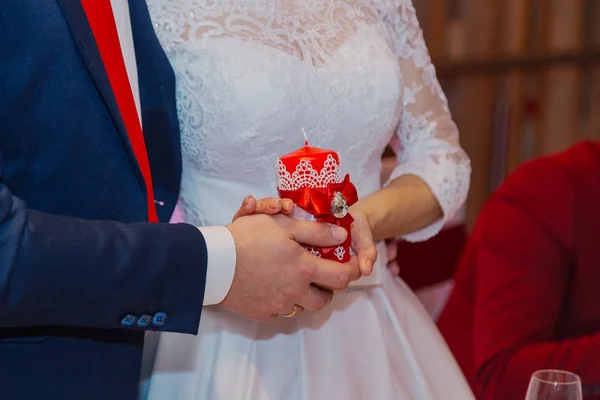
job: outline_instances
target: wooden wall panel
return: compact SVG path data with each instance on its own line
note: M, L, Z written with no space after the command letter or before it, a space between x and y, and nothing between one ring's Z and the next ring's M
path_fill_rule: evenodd
M447 13L448 7L447 0L427 0L427 10L425 38L431 55L433 59L438 59L445 58L446 54L446 48L448 25L448 17Z
M589 70L589 88L584 94L587 100L585 136L592 139L600 140L600 64L594 64ZM598 0L589 0L587 6L586 15L588 15L587 44L589 48L600 48L600 5ZM587 88L584 85L584 90Z
M471 158L472 170L471 190L467 202L467 226L472 225L481 207L489 195L490 185L490 167L492 140L490 133L493 125L493 107L496 94L496 78L488 76L466 76L458 79L452 84L447 92L454 118L461 132L461 143ZM461 4L461 19L465 35L465 58L477 58L493 56L497 49L497 33L494 28L498 23L497 14L501 3L496 1L464 0Z
M506 173L510 173L527 158L526 118L531 117L526 112L527 104L536 100L526 94L527 74L523 71L514 71L507 74L504 91L509 113L506 162ZM531 28L531 8L532 4L531 0L504 0L502 12L503 25L504 29L501 40L503 53L509 56L517 56L526 54L529 49L529 32Z
M536 145L537 155L542 155L561 150L573 144L581 136L580 113L581 68L574 66L559 66L548 68L544 75L544 86L542 102L542 117L541 130L537 138ZM585 0L548 0L551 5L549 14L548 51L555 52L580 51L583 47L583 28L585 4Z
M467 203L467 222L470 227L496 183L527 159L564 149L584 136L600 140L600 0L413 0L420 16L426 39L454 117L461 132L461 143L471 158L473 169L471 189Z

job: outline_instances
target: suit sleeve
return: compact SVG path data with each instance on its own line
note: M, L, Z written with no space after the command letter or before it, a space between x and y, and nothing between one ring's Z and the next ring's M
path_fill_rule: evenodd
M120 328L123 316L130 315L165 313L167 317L162 327L149 326L149 328L196 334L198 328L204 293L207 258L206 246L202 234L196 227L185 224L125 224L109 221L92 221L46 214L28 209L24 202L11 194L9 188L1 182L2 172L0 163L0 328L52 325L103 328Z
M572 249L573 211L574 203L567 176L557 165L545 160L531 163L518 171L484 208L474 234L477 268L477 287L474 328L474 351L476 375L476 391L479 399L522 399L525 395L531 374L539 369L554 368L572 371L580 375L588 390L600 381L600 371L597 367L600 356L600 335L596 334L558 341L555 332L560 322L569 276Z

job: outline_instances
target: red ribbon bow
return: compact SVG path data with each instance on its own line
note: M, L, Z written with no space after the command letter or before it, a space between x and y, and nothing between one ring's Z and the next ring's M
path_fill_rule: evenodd
M279 190L280 197L291 199L295 204L314 216L318 222L324 222L340 226L346 229L348 233L348 237L342 245L345 251L343 258L341 260L333 253L337 247L319 248L322 257L336 261L347 262L350 258L349 252L351 243L350 226L354 220L349 213L342 218L338 218L332 214L332 202L336 193L340 193L344 197L348 207L354 204L359 200L355 186L350 181L348 173L342 182L329 184L326 188L322 188L304 187L300 189L291 191L287 190Z

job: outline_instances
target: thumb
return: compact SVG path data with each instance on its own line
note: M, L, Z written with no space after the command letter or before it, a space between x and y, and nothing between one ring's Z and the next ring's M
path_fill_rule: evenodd
M289 230L294 240L299 243L311 246L322 247L330 247L339 245L345 241L348 235L348 233L345 228L330 224L307 221L302 221L293 219L289 219L290 223Z

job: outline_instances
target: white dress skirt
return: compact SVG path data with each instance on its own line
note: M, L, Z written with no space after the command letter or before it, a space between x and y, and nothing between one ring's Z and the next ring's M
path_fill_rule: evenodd
M200 336L169 334L160 334L158 350L151 377L146 376L142 386L143 398L154 400L310 400L323 399L340 400L445 399L468 400L474 398L453 357L428 314L411 291L400 279L384 273L385 282L381 287L352 289L337 295L325 311L318 313L305 313L294 319L279 319L270 324L252 322L217 308L208 307L202 317ZM150 337L149 346L156 344L156 337Z

